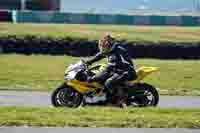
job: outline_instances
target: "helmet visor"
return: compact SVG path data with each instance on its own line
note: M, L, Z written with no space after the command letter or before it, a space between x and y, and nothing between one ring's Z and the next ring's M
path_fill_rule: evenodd
M99 49L102 53L106 53L110 52L111 48L111 45L109 41L105 39L101 40L99 40Z

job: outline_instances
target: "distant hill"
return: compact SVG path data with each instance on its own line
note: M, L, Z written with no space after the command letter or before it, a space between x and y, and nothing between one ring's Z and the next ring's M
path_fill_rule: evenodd
M185 12L200 11L200 0L69 0L61 0L61 11L64 12L83 12L102 13L121 13L123 14L132 13L136 11L142 11L146 12L151 11L164 11L162 12L169 11L174 12L178 11Z

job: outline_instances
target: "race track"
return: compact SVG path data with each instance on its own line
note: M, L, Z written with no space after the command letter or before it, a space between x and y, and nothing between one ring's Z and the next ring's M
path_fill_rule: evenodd
M164 129L166 128L160 129L136 128L127 128L129 129L122 128L124 129L116 128L44 128L24 127L0 127L0 133L28 133L26 132L32 133L36 133L34 132L41 133L47 132L49 133L53 133L57 132L62 133L70 132L77 133L125 133L135 133L133 132L140 133L147 133L145 132L152 133L200 133L200 129L181 129L183 128L175 129ZM11 105L18 106L27 106L42 107L46 107L51 106L50 97L50 93L46 92L31 92L11 91L0 91L0 106L7 106ZM187 108L199 108L200 106L200 97L186 96L161 96L160 99L159 107L165 108L166 107Z
M51 94L48 92L33 92L15 91L0 91L0 106L9 106L7 105L15 106L31 106L42 107L51 106L50 97ZM167 107L186 108L200 108L200 97L196 96L160 96L160 98L159 107L163 107L161 108Z

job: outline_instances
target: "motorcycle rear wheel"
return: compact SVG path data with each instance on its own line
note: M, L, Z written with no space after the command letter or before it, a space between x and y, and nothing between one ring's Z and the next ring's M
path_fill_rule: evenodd
M133 90L129 91L128 105L133 105L141 107L157 106L159 102L159 94L155 87L149 84L145 83L138 83L132 86L134 87L131 88L129 88Z
M73 87L67 86L65 83L63 84L52 92L51 98L51 102L54 107L65 107L76 108L80 106L83 100L83 95L78 92L72 88Z

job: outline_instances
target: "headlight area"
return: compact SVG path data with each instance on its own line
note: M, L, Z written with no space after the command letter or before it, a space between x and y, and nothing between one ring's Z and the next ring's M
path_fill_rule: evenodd
M75 71L70 71L72 72L65 73L64 79L66 80L70 80L75 79L77 72Z
M76 79L83 82L87 81L87 77L88 77L86 73L82 71L72 71L65 74L65 80L71 80Z

